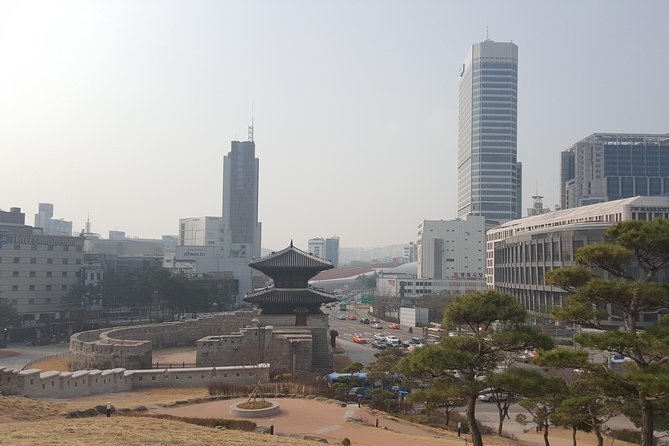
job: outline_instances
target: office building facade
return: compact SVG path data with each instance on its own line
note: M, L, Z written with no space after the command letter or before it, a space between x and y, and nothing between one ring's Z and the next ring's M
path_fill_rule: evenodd
M418 225L417 244L417 257L418 265L417 274L419 279L476 279L484 282L485 264L485 218L481 216L474 216L470 215L465 218L447 221L443 220L424 220Z
M486 40L472 46L460 70L459 95L458 176L458 217L469 215L482 215L493 225L522 217L522 165L517 160L517 105L518 83L518 48L514 43Z
M308 240L308 252L312 255L321 258L325 259L326 250L326 246L325 239L319 237L313 238Z
M669 134L637 134L595 133L579 141L561 153L560 197L562 210L581 206L637 196L656 196L669 194Z
M224 244L224 237L225 229L222 217L218 217L206 216L208 217L190 218L184 218L179 220L179 241L178 245L185 246L215 246L222 247Z
M333 236L325 239L325 259L329 260L332 264L335 269L339 266L339 251L340 241L339 237Z
M35 214L34 225L37 228L42 228L44 235L72 236L72 222L59 219L53 219L53 204L49 203L38 203L38 213Z
M24 225L24 218L12 218L10 222L0 223L0 296L8 300L17 310L21 318L21 327L14 332L15 338L41 339L50 339L52 335L71 329L68 321L70 309L64 307L63 297L78 285L82 284L81 271L84 258L84 241L82 237L44 235L43 230ZM12 208L13 216L23 215L18 208Z
M251 258L260 256L261 242L261 225L258 221L258 200L259 160L255 156L255 143L251 141L232 141L230 151L224 158L223 191L223 217L225 229L225 239L224 246L227 256L232 257Z
M604 241L604 231L617 222L632 220L648 221L658 218L669 219L669 197L634 197L625 199L562 210L511 221L489 231L486 236L486 281L488 287L514 295L528 311L536 316L549 317L552 308L563 306L563 300L568 294L565 290L545 284L545 277L548 272L557 269L576 266L576 251L587 244ZM659 314L643 315L639 323L656 322ZM610 319L601 323L619 327L621 320ZM658 281L667 281L666 271L658 275Z

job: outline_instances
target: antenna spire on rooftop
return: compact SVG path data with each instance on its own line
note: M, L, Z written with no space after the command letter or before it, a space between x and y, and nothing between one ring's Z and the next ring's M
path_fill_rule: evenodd
M487 24L486 27L486 39L484 40L489 41L490 41L488 26Z
M248 141L254 142L254 115L253 104L252 102L252 107L251 124L248 128Z

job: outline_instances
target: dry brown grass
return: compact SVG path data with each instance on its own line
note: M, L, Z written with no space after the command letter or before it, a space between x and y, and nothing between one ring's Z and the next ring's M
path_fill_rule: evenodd
M321 443L275 436L230 430L217 430L176 421L137 417L114 417L108 418L101 416L92 418L76 419L68 419L55 421L21 422L9 423L0 425L0 436L2 443L19 446L52 445L84 446L95 445L189 445L196 446L210 444L223 444L228 446L277 445L314 446Z
M65 404L54 403L36 400L24 397L12 396L2 396L0 399L0 423L6 423L14 421L31 421L49 418L63 414L65 410Z
M62 402L68 411L77 410L84 410L110 401L117 409L124 408L133 408L139 405L143 405L149 407L158 404L168 404L180 400L187 400L195 398L208 397L208 392L206 388L155 388L129 392L110 393L98 394L73 399L49 400Z
M31 365L30 368L37 369L44 371L58 371L67 372L71 371L68 361L68 356L61 356L37 362Z

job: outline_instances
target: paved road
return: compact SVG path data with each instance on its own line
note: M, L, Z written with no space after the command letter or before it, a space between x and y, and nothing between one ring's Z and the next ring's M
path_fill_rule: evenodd
M340 311L338 307L330 309L329 321L331 328L336 329L339 333L337 340L338 345L344 349L353 362L360 362L365 365L374 360L374 354L379 351L371 347L371 342L375 334L395 335L404 340L408 340L412 337L417 336L421 336L421 333L409 333L408 327L403 327L399 329L387 329L388 323L381 320L384 329L374 329L369 325L360 323L361 318L373 319L373 316L369 315L366 309L355 309L349 304L347 311ZM352 342L351 339L355 335L360 335L369 340L367 344L357 344ZM348 315L353 314L357 315L358 320L339 320L338 318L341 313Z
M40 346L26 346L22 343L10 343L8 347L0 350L3 356L9 353L15 353L17 354L4 358L0 357L0 367L6 367L19 370L32 361L67 351L69 347L68 343L60 344L55 344Z

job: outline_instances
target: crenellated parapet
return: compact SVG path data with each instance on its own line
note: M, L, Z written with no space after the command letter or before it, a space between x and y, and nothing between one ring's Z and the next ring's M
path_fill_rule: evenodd
M17 370L0 367L0 392L6 395L20 395L29 397L60 398L68 398L103 393L128 391L141 388L164 387L206 387L212 383L224 383L234 385L249 385L269 380L269 364L239 366L166 369L148 369L130 370L122 368L103 370L82 370L75 372L44 371L37 369Z
M229 333L237 331L250 323L257 313L253 311L240 311L210 316L194 320L103 329L77 333L70 337L69 355L70 367L75 370L90 369L112 369L116 368L135 369L149 369L152 364L152 348L161 348L194 345L198 339L216 333Z

